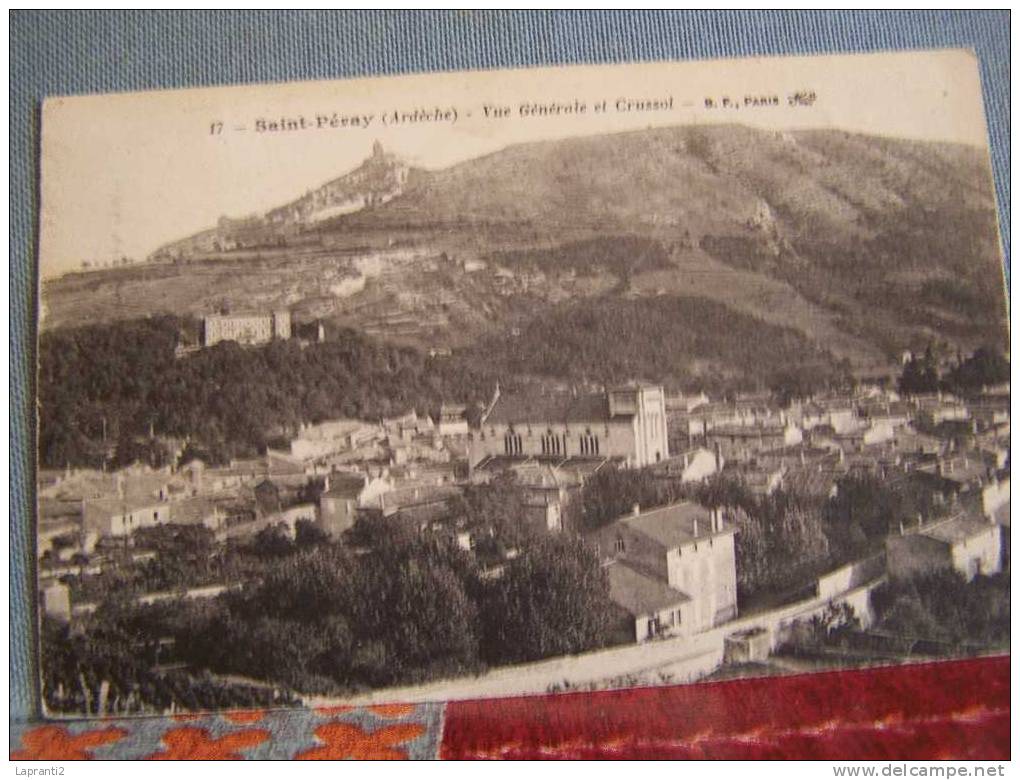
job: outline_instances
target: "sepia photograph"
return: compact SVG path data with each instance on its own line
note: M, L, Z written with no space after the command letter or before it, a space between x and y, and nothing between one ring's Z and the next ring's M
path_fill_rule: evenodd
M41 702L48 717L164 715L287 707L336 708L609 690L806 674L1010 654L1010 369L1007 298L978 62L971 51L943 50L485 71L57 97L42 105L39 261L37 564Z

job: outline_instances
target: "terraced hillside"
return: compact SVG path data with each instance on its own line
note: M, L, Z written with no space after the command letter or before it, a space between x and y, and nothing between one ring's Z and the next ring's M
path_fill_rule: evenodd
M515 331L566 301L593 306L605 294L633 299L680 296L709 299L744 315L799 333L807 343L865 372L889 366L901 350L922 348L933 339L967 351L983 343L1005 349L1008 336L994 201L986 158L973 148L857 135L828 130L777 133L738 126L703 126L660 129L521 145L437 171L410 170L391 154L372 163L386 174L360 197L364 166L297 201L246 221L228 221L221 230L249 232L240 244L214 229L197 242L184 237L185 253L158 253L147 266L73 274L44 283L45 328L159 313L200 315L226 303L236 308L291 307L296 320L326 319L376 336L425 347L462 347Z

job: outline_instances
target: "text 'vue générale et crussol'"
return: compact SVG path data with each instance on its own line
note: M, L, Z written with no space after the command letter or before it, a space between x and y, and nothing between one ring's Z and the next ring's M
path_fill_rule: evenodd
M485 119L500 119L588 115L586 114L625 113L647 111L671 111L674 107L674 96L653 99L609 98L591 102L575 99L567 101L527 101L513 105L483 104L482 114Z

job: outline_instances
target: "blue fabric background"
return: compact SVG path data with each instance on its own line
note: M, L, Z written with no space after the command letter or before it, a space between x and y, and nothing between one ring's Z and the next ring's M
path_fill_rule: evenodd
M444 70L500 68L565 63L594 63L920 48L968 47L979 55L992 145L992 156L1008 270L1009 264L1009 11L869 12L732 12L430 11L170 12L12 11L10 18L11 85L10 100L11 207L10 294L11 425L10 624L11 719L22 720L38 715L33 579L34 428L36 277L35 268L39 109L43 96L223 84L331 78Z

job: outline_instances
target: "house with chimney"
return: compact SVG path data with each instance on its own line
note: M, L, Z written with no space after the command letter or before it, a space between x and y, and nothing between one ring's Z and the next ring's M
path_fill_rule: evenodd
M707 431L704 438L707 446L721 453L722 457L728 461L748 461L757 454L798 444L803 441L803 431L797 426L785 420L778 419L772 422L750 425L724 425L713 427Z
M86 533L95 533L103 537L126 537L139 529L170 523L171 505L166 498L142 496L118 496L84 500L83 505L83 514Z
M319 498L319 523L322 530L334 537L339 536L354 525L359 510L380 502L382 495L392 490L393 485L386 475L369 476L368 474L356 472L332 472L324 478L324 488Z
M213 531L219 531L225 524L226 519L224 511L210 498L203 496L190 496L176 501L171 505L169 523L177 525L203 526Z
M947 518L912 530L904 529L900 535L890 536L886 542L886 554L889 573L892 578L906 578L943 569L954 569L970 580L976 576L994 574L1001 570L1003 557L1002 545L1003 531L999 524L972 509L963 509Z
M827 426L837 433L848 430L856 424L856 417L852 406L847 401L833 402L826 402L810 400L796 405L791 410L789 417L803 430L807 431L823 426Z
M654 473L658 476L678 479L682 482L700 482L722 470L724 463L720 450L714 451L704 446L690 446L674 454L654 467Z
M982 488L997 478L995 469L978 453L967 453L939 457L933 462L924 464L915 469L919 478L926 479L932 491L939 494L942 501L948 501L954 498L962 498L979 493Z
M114 492L98 491L82 498L82 512L85 534L95 534L101 537L127 537L137 530L171 522L171 492L169 484L161 473L150 473L135 469L126 469L113 474Z
M610 596L633 631L634 642L662 636L687 635L704 631L736 617L737 611L735 540L736 528L725 520L721 510L712 510L691 502L682 502L644 511L638 505L627 515L594 533L592 538L606 567L610 582Z

